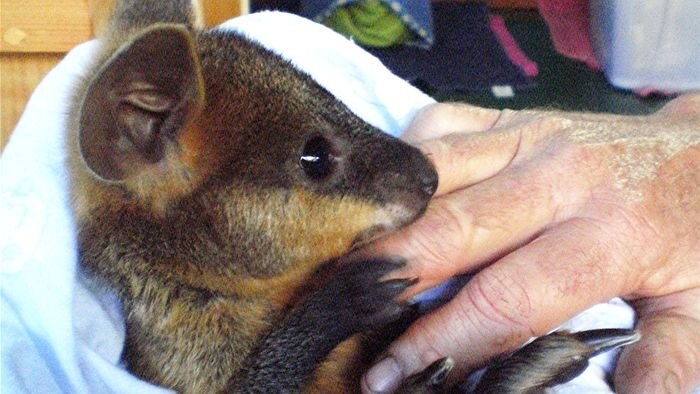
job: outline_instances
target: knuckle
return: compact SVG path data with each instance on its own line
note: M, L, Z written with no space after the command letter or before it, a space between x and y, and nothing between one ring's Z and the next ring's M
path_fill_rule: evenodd
M685 94L674 99L669 102L661 109L660 113L663 114L679 115L696 114L700 113L700 93L694 93L692 94Z
M494 325L520 332L525 333L529 336L534 336L538 334L530 322L533 313L533 309L528 292L515 278L508 274L502 273L497 270L486 269L475 276L466 288L467 296L470 302L462 305L474 309L461 311L465 315L476 315L477 325L480 320L489 324L482 323L482 325Z
M556 155L554 160L557 167L566 170L576 169L580 168L593 169L598 166L595 155L590 146L588 145L576 143L567 138L562 137L553 140L550 145L550 149L556 149Z
M420 110L416 117L419 118L424 118L437 121L441 121L444 117L454 112L456 108L459 108L459 105L454 103L436 103L424 107Z
M534 110L529 111L522 111L516 115L512 121L513 125L522 125L527 139L539 140L542 136L546 136L560 132L568 129L572 126L573 121L567 117L565 113L553 111L546 112Z
M577 243L567 242L552 252L555 261L563 262L565 264L557 264L547 268L554 283L560 283L559 291L560 295L581 294L587 288L598 283L605 283L612 269L610 247L603 239L592 236L588 242ZM593 229L599 228L599 224L586 221L568 223L572 238L577 234L593 234L601 232Z
M591 280L610 278L623 278L622 288L617 290L622 292L639 288L641 280L646 277L648 272L659 272L657 268L658 262L663 260L662 256L665 248L657 231L645 218L623 207L612 207L605 212L605 217L589 218L583 219L585 224L594 228L590 232L598 235L592 248L580 252L581 254L588 253L587 260L590 270L596 270L600 278L593 277ZM653 288L664 285L666 274L658 277L651 277L644 287ZM652 283L658 280L660 283Z
M560 273L554 270L550 273L559 285L557 288L557 296L568 297L579 294L585 294L587 289L594 288L600 284L608 282L609 267L606 267L609 261L604 250L597 250L594 248L586 248L571 246L561 253L560 261L565 261L567 265L574 265L580 268L573 270L564 267Z
M553 242L556 246L548 251L549 259L553 263L547 265L542 274L548 283L552 283L553 296L570 298L582 294L589 294L591 289L600 289L599 293L595 295L600 301L623 293L624 282L630 275L616 262L614 241L602 236L606 232L604 223L588 220L579 219L567 223L566 232L557 236L567 240L575 239L579 242ZM545 240L546 236L540 241L551 242L556 240Z
M500 110L482 108L462 103L436 103L424 107L416 114L404 133L403 138L412 141L417 141L451 133L475 131L485 130L491 128L502 112Z
M534 129L541 132L556 131L564 130L569 128L572 124L572 120L566 117L564 113L558 112L548 112L537 118L537 119L532 125Z
M443 162L450 157L451 157L450 152L451 147L445 139L441 138L439 139L433 139L416 143L415 145L436 167L439 172L446 167Z
M460 209L459 205L451 201L436 201L434 205L425 216L422 225L417 231L419 232L413 240L413 244L419 255L429 263L442 264L454 261L464 251L472 229L473 218L469 213Z
M663 247L662 242L663 238L661 229L657 228L648 217L623 207L619 209L620 214L617 220L620 224L617 233L626 235L625 240L628 245L635 246L627 260L632 260L635 255L659 256L662 252Z
M418 141L426 139L430 139L433 135L442 133L445 127L443 118L451 113L451 104L445 103L434 103L421 108L415 115L401 137L410 141Z

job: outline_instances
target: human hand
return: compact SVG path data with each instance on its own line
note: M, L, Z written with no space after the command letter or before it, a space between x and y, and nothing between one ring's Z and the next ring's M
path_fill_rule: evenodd
M434 162L440 176L440 186L425 215L413 225L359 252L363 255L401 255L410 264L396 276L421 278L411 291L422 290L457 274L481 269L450 303L422 318L388 348L388 356L363 377L363 391L371 392L370 388L392 389L400 379L420 370L444 355L456 359L456 376L480 366L495 355L514 349L532 336L541 336L587 307L621 295L637 310L642 340L624 350L615 373L616 389L622 392L690 392L700 381L700 95L688 95L675 100L651 116L628 116L540 111L496 111L455 104L437 104L423 110L410 125L404 138L418 145Z

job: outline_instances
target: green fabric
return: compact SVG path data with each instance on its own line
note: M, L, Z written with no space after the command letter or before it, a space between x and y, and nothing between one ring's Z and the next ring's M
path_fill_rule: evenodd
M402 21L398 15L394 13L380 0L361 0L351 5L337 8L335 12L324 22L327 26L344 35L353 38L359 45L375 47L386 47L401 44L414 38L412 33Z

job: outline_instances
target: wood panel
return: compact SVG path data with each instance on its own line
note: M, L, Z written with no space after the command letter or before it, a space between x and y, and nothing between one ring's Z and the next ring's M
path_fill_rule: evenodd
M0 55L0 97L2 101L0 107L0 150L4 147L31 94L36 86L50 69L65 55L61 54L23 54L5 53Z
M93 36L99 36L106 27L115 5L115 0L87 0L89 17L91 24Z
M2 41L0 41L0 52L65 52L77 44L89 39L92 34L87 1L83 0L2 0L0 12L0 24L2 32Z
M215 26L233 17L249 13L249 0L194 0L198 4L204 26L210 27ZM103 30L114 5L114 0L87 0L89 14L92 25L92 29L93 33L98 34Z
M201 7L205 26L215 26L231 18L248 13L249 4L249 0L200 0Z

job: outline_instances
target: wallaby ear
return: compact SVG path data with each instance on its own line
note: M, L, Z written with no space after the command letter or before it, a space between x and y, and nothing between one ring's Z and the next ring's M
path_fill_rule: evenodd
M174 142L177 135L190 119L200 111L203 101L203 85L199 63L190 32L184 26L160 24L152 27L140 33L117 51L98 72L89 85L82 104L80 118L79 142L81 154L90 169L104 180L119 181L139 172L147 165L156 163L164 159L166 146Z

